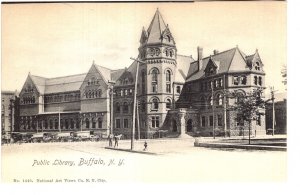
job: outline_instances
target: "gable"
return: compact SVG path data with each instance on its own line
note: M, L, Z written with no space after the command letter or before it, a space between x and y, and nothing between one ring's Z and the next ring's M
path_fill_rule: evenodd
M237 50L234 55L231 62L230 66L228 70L229 72L232 71L243 71L248 69L248 67L245 60L239 51Z
M39 95L40 93L38 89L32 79L30 75L29 74L23 86L19 95L20 97L30 95Z

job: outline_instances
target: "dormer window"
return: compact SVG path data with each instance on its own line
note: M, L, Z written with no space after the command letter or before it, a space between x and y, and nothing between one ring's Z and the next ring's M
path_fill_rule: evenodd
M255 70L260 71L261 67L260 68L260 63L258 62L256 62L254 68Z
M170 35L166 35L166 38L169 43L171 40L171 39Z

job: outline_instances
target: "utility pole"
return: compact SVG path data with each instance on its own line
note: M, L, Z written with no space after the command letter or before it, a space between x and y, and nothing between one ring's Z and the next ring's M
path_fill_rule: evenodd
M60 107L58 108L59 120L58 118L59 126L59 132L61 132L60 119Z
M213 85L214 85L213 81L211 81L211 86L212 94L211 98L212 102L212 106L213 120L213 137L215 140L215 126L214 128L215 124L214 125L215 122L214 117L215 119L214 114L214 94L212 93L214 93L213 89Z
M275 100L274 96L275 90L274 91L274 86L272 87L270 87L271 94L272 106L272 136L274 136L275 126L275 104L274 100Z
M138 136L138 140L140 140L140 130L139 117L139 103L141 102L137 101L137 111L136 109L137 113L137 124Z
M223 96L224 100L223 105L224 103L224 137L226 137L227 127L227 109L226 98L227 94L225 86L225 73L224 75L223 82L224 94ZM230 137L230 134L229 135Z
M137 61L136 74L135 80L134 97L134 102L132 103L134 103L133 107L134 105L133 112L133 123L132 127L131 144L131 150L135 149L134 148L134 140L135 130L135 126L136 110L136 103L137 89L138 75L139 67L139 63L146 63L137 59L135 59L131 57L130 59L131 59L135 61Z
M116 82L110 81L108 82L111 84L110 93L110 111L111 109L110 116L110 134L113 134L113 122L114 124L113 119L113 96L114 94L113 87L115 83Z

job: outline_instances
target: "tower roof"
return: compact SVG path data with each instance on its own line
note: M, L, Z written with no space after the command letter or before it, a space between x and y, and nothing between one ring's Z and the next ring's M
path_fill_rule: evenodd
M161 38L163 33L167 28L167 27L161 15L161 14L158 9L157 9L149 27L147 31L148 33L149 38L148 39L148 43L154 43L161 42Z

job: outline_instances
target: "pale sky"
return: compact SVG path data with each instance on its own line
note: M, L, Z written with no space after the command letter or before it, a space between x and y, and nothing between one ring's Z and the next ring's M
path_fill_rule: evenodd
M191 55L196 59L197 46L203 47L205 57L213 53L214 49L222 51L238 46L247 56L253 54L257 48L264 64L264 69L266 73L266 87L273 86L280 91L285 91L285 87L282 83L281 71L282 65L286 63L286 2L203 2L199 3L149 3L139 4L135 3L93 4L68 4L64 3L52 4L20 4L2 5L2 90L21 90L28 73L49 78L88 72L94 59L97 64L113 69L128 67L131 63L130 57L137 57L140 37L143 26L147 29L158 7L167 25L168 24L177 46L178 54Z

